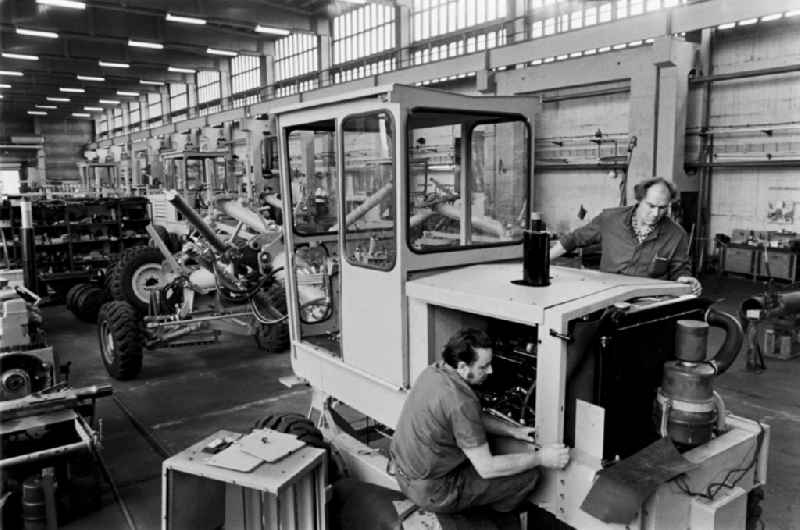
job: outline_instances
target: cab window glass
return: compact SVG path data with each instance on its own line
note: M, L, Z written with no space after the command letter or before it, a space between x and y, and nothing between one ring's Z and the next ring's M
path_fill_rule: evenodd
M345 246L346 260L354 265L383 270L390 270L394 267L396 255L395 193L394 150L394 126L387 111L347 117L342 123L344 164Z

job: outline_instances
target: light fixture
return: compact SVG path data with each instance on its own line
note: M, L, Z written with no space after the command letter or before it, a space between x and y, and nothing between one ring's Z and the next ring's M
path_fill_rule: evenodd
M0 70L0 75L10 76L21 77L22 77L24 73L17 71Z
M105 77L85 76L80 74L76 76L78 80L84 81L95 82L103 82L105 81Z
M120 102L119 100L107 99L99 99L99 103L104 104L111 104L113 105L120 104Z
M144 85L159 86L164 86L165 83L160 81L142 80L140 80L140 84Z
M774 14L761 17L760 20L763 22L767 22L777 20L783 17L783 13L776 13L778 14Z
M1 55L5 58L23 60L34 61L38 61L39 57L35 55L21 54L7 52L3 52Z
M169 66L168 68L168 72L179 73L193 74L196 73L196 70L187 68L183 68L179 67Z
M748 19L742 20L738 22L738 25L743 26L750 25L754 24L758 22L758 18L752 18Z
M131 66L127 63L110 62L106 61L100 60L98 64L102 67L115 68L128 68Z
M800 9L796 10L791 10L784 13L784 16L787 18L791 18L800 15Z
M128 46L133 47L145 48L152 49L160 50L164 49L164 45L160 43L132 40L134 39L128 39Z
M58 89L60 90L59 91L63 93L85 93L85 89L81 88L62 87Z
M115 94L122 96L137 97L140 95L139 92L118 90Z
M48 5L52 6L61 7L84 10L86 6L85 2L81 1L71 0L36 0L36 3L44 5Z
M46 97L47 102L48 101L55 102L71 102L70 98L60 97Z
M48 115L46 111L34 110L29 110L28 109L27 114L31 115L42 116Z
M291 31L281 28L265 26L258 24L255 28L255 32L283 36L290 35Z
M223 56L234 57L238 56L238 53L233 51L218 49L211 48L207 48L206 53L210 55L216 55Z
M6 89L11 88L11 85L9 84L0 84L0 89Z
M166 21L181 23L197 25L204 25L208 22L205 19L194 17L174 15L170 13L166 13Z
M0 95L0 99L3 99L3 95L1 93Z
M54 32L48 31L42 31L23 28L17 27L15 32L20 35L39 37L54 39L58 39L58 34Z
M717 29L722 30L730 29L735 27L736 23L734 22L730 22L732 23L727 23L721 24L717 26Z
M35 105L35 108L40 109L44 109L53 110L57 109L57 106L53 105Z
M77 117L88 118L92 116L88 113L79 112L75 112L71 114L73 117Z
M85 106L82 108L86 111L102 111L105 110L101 107L87 106Z

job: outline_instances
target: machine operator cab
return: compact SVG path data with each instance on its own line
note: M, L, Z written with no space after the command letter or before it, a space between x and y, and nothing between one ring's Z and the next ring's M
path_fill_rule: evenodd
M460 96L440 91L398 85L349 94L345 100L310 102L273 112L278 117L283 197L284 230L289 257L290 298L296 309L292 330L297 357L295 370L305 372L305 363L322 361L353 369L390 389L406 388L411 384L406 283L409 278L443 267L521 258L522 225L528 216L533 118L537 103L534 98L487 98ZM400 400L389 406L382 404L382 421L397 415Z
M552 266L549 287L521 286L524 231L533 199L533 130L539 99L525 96L474 97L423 88L396 85L371 88L276 109L282 179L287 292L293 371L314 388L313 408L332 420L320 422L355 477L396 489L383 457L356 441L336 418L334 403L344 403L386 430L394 429L408 391L417 376L438 356L449 337L464 326L484 329L495 339L492 383L480 392L485 409L518 424L534 425L538 444L563 443L572 448L572 461L565 470L546 470L533 501L575 528L617 528L580 509L597 473L609 464L629 457L660 437L653 427L653 405L666 362L673 358L678 319L708 320L710 302L690 295L686 284ZM767 443L756 442L764 431L756 422L730 416L712 403L705 422L688 430L715 429L714 445L703 442L692 452L698 467L689 478L699 483L750 456L765 463ZM699 528L690 496L678 496L664 483L628 528ZM747 482L749 490L766 478L762 465L749 467ZM521 450L501 443L495 451ZM732 342L725 355L737 348Z
M229 178L227 169L228 151L189 151L172 152L161 155L164 167L164 182L149 192L148 197L153 207L153 223L164 226L170 233L184 234L188 232L188 226L181 214L174 209L167 200L164 191L169 190L177 190L184 200L194 209L204 214L216 195L237 191Z
M128 179L123 179L117 163L109 162L78 162L78 168L81 180L81 190L85 193L92 193L99 197L104 197L124 195L129 194L131 185Z

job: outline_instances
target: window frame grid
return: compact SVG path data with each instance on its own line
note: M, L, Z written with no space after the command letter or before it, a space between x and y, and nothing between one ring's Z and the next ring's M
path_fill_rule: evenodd
M211 106L210 104L221 100L221 72L214 70L201 70L196 75L197 99L198 109L207 108Z
M332 46L332 66L339 66L379 55L385 55L396 51L396 10L393 6L371 3L353 9L335 17L331 22Z
M260 89L263 82L261 75L261 63L260 56L246 55L240 55L230 59L231 85L231 95L238 95Z
M130 101L128 104L129 128L133 126L140 123L142 121L141 116L141 104L138 100L136 101Z
M175 115L188 110L188 83L169 83L168 87L170 110L170 116ZM179 91L174 91L173 87L181 86L184 88Z
M275 48L275 84L283 86L287 85L286 81L294 81L298 78L317 75L319 66L319 38L316 34L293 33L276 41Z

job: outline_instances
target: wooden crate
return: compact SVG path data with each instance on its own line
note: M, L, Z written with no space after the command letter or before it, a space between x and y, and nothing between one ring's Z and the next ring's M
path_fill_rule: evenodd
M211 530L223 527L227 530L325 530L325 489L326 459L325 450L306 446L272 464L263 463L248 474L210 465L206 463L213 455L201 451L213 440L224 437L238 437L237 433L222 430L215 433L162 463L162 530Z

